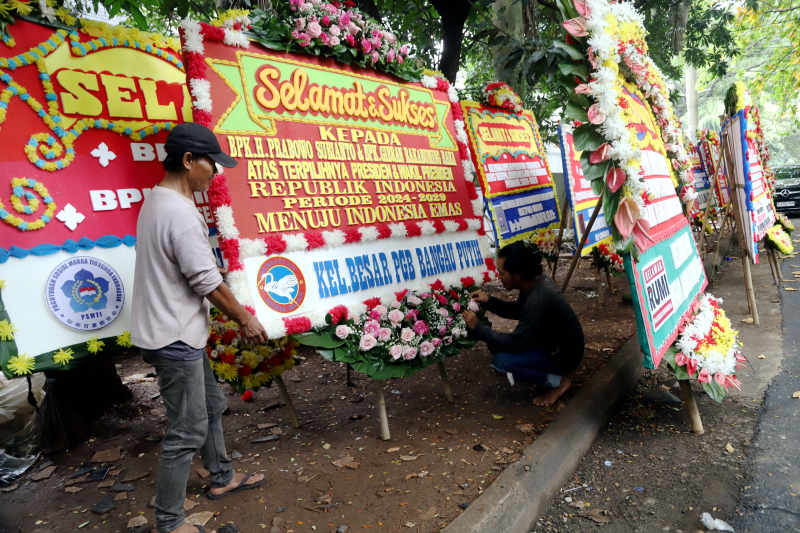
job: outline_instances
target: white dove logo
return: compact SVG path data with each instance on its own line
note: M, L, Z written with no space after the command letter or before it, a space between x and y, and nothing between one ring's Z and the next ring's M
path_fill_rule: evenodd
M262 301L273 311L283 314L291 313L302 307L306 294L306 281L302 271L295 262L285 257L275 256L266 259L259 269L256 278L256 286Z
M291 274L285 276L279 280L273 282L273 274L271 273L266 273L261 276L260 283L263 282L263 287L259 287L267 292L292 301L295 297L293 295L298 284L298 281L295 275Z

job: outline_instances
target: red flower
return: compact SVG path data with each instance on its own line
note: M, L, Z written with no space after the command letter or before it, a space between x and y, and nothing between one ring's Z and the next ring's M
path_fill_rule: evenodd
M348 311L346 306L342 305L338 305L330 310L329 313L331 317L332 324L338 324L343 318L347 316Z
M227 239L219 238L219 245L224 257L230 263L237 263L241 264L239 261L239 243L238 239ZM232 269L236 271L241 269Z
M252 369L247 365L243 364L238 368L238 372L239 376L244 377L248 376L252 373Z
M213 26L206 23L200 22L201 28L201 32L206 40L213 42L222 42L225 38L225 33L224 28L220 27Z
M434 228L435 228L437 233L443 233L446 229L442 221L437 219L433 222Z
M443 291L446 289L441 281L437 279L433 284L432 282L431 286L432 290L439 291Z
M496 266L493 258L485 258L485 263L488 269L491 270L496 270Z
M226 176L224 175L219 175L212 180L208 192L210 204L214 207L218 207L222 205L230 205L232 201L232 198L229 193Z
M460 280L462 284L465 288L473 287L476 283L474 278L470 276L465 276L467 277L462 277Z
M474 183L468 181L466 182L468 195L470 199L470 200L474 200L478 198L478 194Z
M344 230L345 236L345 243L356 243L361 241L362 236L360 232L356 229L348 229Z
M356 3L354 1L350 0L346 0L343 4L347 7L353 8L351 7L356 7Z
M290 318L284 318L283 321L287 331L287 335L291 335L305 332L311 329L311 322L309 318L302 316L298 317Z
M186 66L187 79L194 79L198 78L202 79L206 79L206 64L202 55L195 52L184 52L183 57L184 63Z
M417 223L408 221L404 223L406 227L408 237L413 237L421 235L421 229Z
M234 22L233 27L234 30L239 31L241 30L241 24L238 22Z
M287 248L287 244L281 236L269 236L264 238L264 241L267 245L268 250L266 254L271 255L284 252Z
M241 397L242 401L249 402L253 399L253 394L251 390L247 390Z
M490 276L488 271L487 271L483 273L483 281L486 283L490 282L491 280Z
M405 289L405 290L397 292L395 294L397 301L401 301L404 298L408 291L408 289Z
M386 224L380 224L376 226L376 227L378 231L378 237L379 239L383 239L390 238L391 236L391 231L390 227Z
M235 355L233 354L229 354L222 352L224 353L220 353L218 357L221 362L229 364L234 364L235 360Z
M380 298L376 297L363 301L365 302L362 302L366 305L369 310L371 310L381 303Z
M305 233L304 235L308 244L308 248L309 250L321 247L325 245L325 240L322 234L323 233L315 232L313 233Z
M193 114L193 121L199 124L203 125L207 127L211 126L213 119L211 112L203 110L197 108L193 108L192 112Z
M268 360L264 360L258 365L258 369L260 373L261 372L265 373L270 371L271 367Z

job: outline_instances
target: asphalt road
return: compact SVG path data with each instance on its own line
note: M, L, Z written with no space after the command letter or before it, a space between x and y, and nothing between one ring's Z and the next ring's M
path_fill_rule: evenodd
M800 417L800 399L791 397L800 388L800 291L786 291L783 287L800 288L800 282L782 284L780 294L782 313L783 345L784 351L781 369L767 389L756 438L750 450L751 476L748 487L742 493L739 508L742 513L733 525L737 533L769 533L800 532ZM791 271L800 271L799 267L792 267L791 262L800 265L800 259L785 259L781 267L783 279L794 279Z

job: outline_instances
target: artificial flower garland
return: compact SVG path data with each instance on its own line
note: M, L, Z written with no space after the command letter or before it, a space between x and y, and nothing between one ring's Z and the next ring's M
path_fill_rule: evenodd
M625 274L624 265L622 257L615 252L609 244L605 243L600 243L592 249L592 253L595 264L599 268L605 268L612 276L621 276Z
M673 371L679 379L695 377L708 394L717 401L721 401L730 386L740 388L741 384L736 377L736 372L746 359L741 355L737 331L732 328L731 323L719 305L723 302L707 292L692 308L693 318L680 328L680 334L675 346L665 357Z
M239 239L231 205L232 200L225 175L221 174L214 179L208 192L211 205L215 210L220 246L227 263L228 273L226 279L235 298L255 316L255 308L242 261L247 258L271 255L287 252L305 251L322 247L334 247L349 243L370 242L388 238L403 238L471 230L479 232L481 249L487 268L483 273L483 281L487 282L496 278L496 267L489 255L489 245L483 227L483 207L478 196L474 181L475 173L470 161L461 109L456 91L441 74L432 72L422 78L422 85L430 89L436 89L447 93L453 113L458 145L465 174L466 184L475 217L463 220L410 221L340 230L274 235L259 239ZM227 39L230 30L187 19L180 24L184 42L184 61L188 74L188 81L193 98L193 121L212 128L212 102L204 54L204 41L223 42L231 46L250 47L247 39ZM306 332L314 328L325 327L327 311L317 311L309 314L274 320L264 323L269 339L275 339ZM439 279L450 288L461 288L461 282L456 275ZM361 314L366 307L366 302L347 305L350 313L355 316ZM388 305L393 302L394 295L388 292L378 299ZM425 293L425 284L419 290Z
M8 319L4 319L0 321L0 341L10 341L14 339L14 334L18 331L13 324Z
M31 231L43 228L52 219L57 207L53 199L42 183L32 179L22 178L12 178L11 183L12 190L11 203L17 212L28 215L33 214L38 210L39 201L32 193L24 191L24 188L31 188L41 196L46 205L46 209L39 219L29 223L13 215L6 210L0 199L0 219L22 231ZM24 196L29 205L24 205L21 200Z
M777 224L768 229L765 236L766 237L765 244L771 248L775 249L787 256L793 254L794 250L791 239L780 224Z
M520 114L523 110L521 99L517 93L509 86L504 82L500 81L496 81L488 84L482 92L482 98L481 103L492 107L496 107L508 110Z
M533 231L529 238L525 242L526 246L535 252L539 252L550 263L555 263L559 252L556 247L558 236L557 232L547 228L540 228Z
M786 215L782 213L776 212L777 221L783 228L786 233L790 234L794 231L795 227Z
M20 354L10 358L7 363L7 367L9 371L18 376L20 376L32 373L35 368L35 358L26 354Z
M242 394L248 390L256 391L261 387L269 386L275 377L295 366L295 359L297 342L288 337L273 339L262 345L247 345L242 338L237 323L230 320L214 307L211 312L211 322L208 341L205 351L214 374L223 379Z

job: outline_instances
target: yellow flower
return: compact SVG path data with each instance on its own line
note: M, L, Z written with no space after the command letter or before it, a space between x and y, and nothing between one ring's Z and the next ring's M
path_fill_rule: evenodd
M22 15L29 15L33 8L27 0L8 0L8 2L12 8Z
M116 341L118 345L123 347L128 348L132 347L131 336L130 331L124 331L123 334L116 337L117 341Z
M8 370L19 376L32 373L35 367L35 361L34 357L24 354L20 354L9 359L7 364Z
M236 366L231 364L225 363L219 363L217 367L217 375L221 377L226 381L231 381L235 380L238 376L238 370Z
M0 340L7 341L14 339L14 334L17 330L12 323L10 323L8 319L3 319L5 320L0 321Z
M53 361L58 364L65 365L75 358L73 358L74 351L71 349L66 349L60 348L53 356Z
M102 350L105 345L104 341L99 341L97 336L91 337L87 343L88 349L89 352L95 354Z
M234 355L240 351L236 348L232 346L229 345L225 347L225 354L228 355Z
M253 369L254 369L259 365L258 356L255 352L247 350L242 350L241 355L242 363Z
M6 285L4 280L0 279L0 290L4 288L5 288Z

